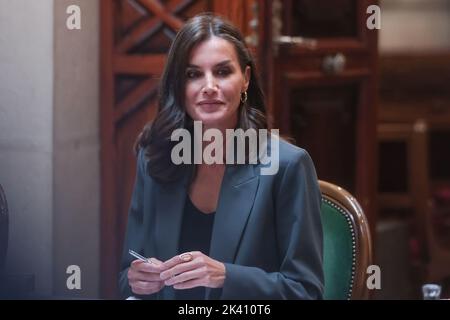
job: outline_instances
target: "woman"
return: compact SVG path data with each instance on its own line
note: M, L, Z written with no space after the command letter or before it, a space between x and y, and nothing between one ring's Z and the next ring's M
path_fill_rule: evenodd
M322 246L322 228L320 216L321 197L313 164L307 152L282 140L276 140L279 151L279 171L272 175L260 175L263 163L229 164L173 164L172 151L176 144L171 138L174 130L183 128L193 133L194 121L201 121L203 132L214 128L224 134L227 129L267 129L266 110L254 63L239 31L221 18L208 14L201 14L190 20L177 35L171 47L161 83L158 113L151 126L146 126L137 141L136 148L138 156L136 181L132 197L119 281L120 290L124 298L131 295L154 299L321 299L323 292ZM127 253L131 249L148 258L148 262L135 259ZM246 161L250 157L247 148Z

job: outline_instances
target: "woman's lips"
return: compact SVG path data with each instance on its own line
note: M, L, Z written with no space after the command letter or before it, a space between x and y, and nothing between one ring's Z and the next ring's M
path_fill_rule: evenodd
M221 102L202 102L204 103L199 103L199 107L206 111L214 111L218 109L219 108L225 104Z

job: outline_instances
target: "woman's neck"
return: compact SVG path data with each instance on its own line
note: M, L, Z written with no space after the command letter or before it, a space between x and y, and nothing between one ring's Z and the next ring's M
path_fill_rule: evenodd
M226 130L230 129L234 130L236 128L237 124L237 119L233 119L233 121L229 121L228 123L223 123L207 125L208 124L202 124L202 136L203 138L205 132L209 129L215 129L220 131L221 133L222 139L223 141L222 148L224 162L226 158L227 142L228 144L226 137L227 137ZM212 141L204 141L202 138L202 153L205 149Z

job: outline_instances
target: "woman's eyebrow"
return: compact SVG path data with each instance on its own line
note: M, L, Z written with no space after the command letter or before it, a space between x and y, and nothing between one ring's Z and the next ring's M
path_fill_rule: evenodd
M231 60L225 60L223 61L218 63L213 67L220 67L228 64L231 63ZM188 64L187 68L194 68L201 69L201 67L193 64Z
M224 66L232 62L230 61L232 60L226 60L224 61L223 61L215 65L215 67L219 67Z

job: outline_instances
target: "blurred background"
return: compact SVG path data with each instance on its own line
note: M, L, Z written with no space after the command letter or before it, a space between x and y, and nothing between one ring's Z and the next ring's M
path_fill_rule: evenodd
M449 298L450 253L450 0L230 0L0 0L0 184L3 190L0 208L0 267L2 290L10 297L79 298L116 298L118 266L135 172L135 158L132 150L133 142L144 124L155 117L158 82L171 41L186 20L199 12L210 11L225 16L241 29L256 59L274 127L311 153L320 179L332 182L350 191L361 204L370 223L374 252L374 263L381 267L381 289L372 291L370 299L421 299L421 284L432 282L443 285L443 296ZM67 267L78 265L81 271L81 289L69 290ZM69 30L66 23L73 13L67 10L70 5L79 6L81 14L81 29ZM381 11L368 11L370 5L378 5Z

